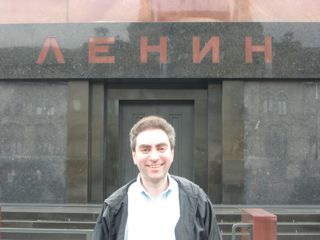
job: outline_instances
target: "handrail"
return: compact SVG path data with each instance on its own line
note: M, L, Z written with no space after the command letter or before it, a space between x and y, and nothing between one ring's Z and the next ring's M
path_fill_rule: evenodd
M12 228L0 227L0 233L39 233L58 234L82 234L86 235L86 240L91 240L92 238L93 230L91 229L57 229L37 228Z
M234 225L233 223L232 230L232 240L236 240L236 229L238 228L242 228L246 227L249 233L249 240L253 239L252 238L252 224L250 223L235 223Z

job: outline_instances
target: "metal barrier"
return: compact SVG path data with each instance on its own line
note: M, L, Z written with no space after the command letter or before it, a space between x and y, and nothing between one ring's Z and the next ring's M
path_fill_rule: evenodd
M252 240L252 224L250 223L235 223L234 225L233 223L232 230L232 240L236 240L237 233L236 229L241 228L246 228L248 233L249 233L249 237L248 240ZM242 235L243 237L243 234Z
M54 229L34 228L8 228L0 227L0 233L26 233L45 234L73 234L86 235L86 240L92 240L93 230L81 229Z

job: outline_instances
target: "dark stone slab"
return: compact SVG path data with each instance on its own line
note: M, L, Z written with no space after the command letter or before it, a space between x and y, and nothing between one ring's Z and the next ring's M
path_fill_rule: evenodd
M17 25L0 25L0 70L2 79L57 78L97 79L114 78L235 78L320 78L320 23L314 23L93 23L91 24L39 24ZM204 49L205 44L213 37L219 37L219 52L218 63L212 63L211 51L198 63L193 63L193 37L200 37L200 49ZM104 57L114 57L114 63L89 63L89 38L104 37L114 38L114 43L108 44L95 44L102 48L109 47L109 52L105 49L101 49L92 54L97 58ZM147 53L147 63L141 63L141 37L147 37L149 46L159 46L161 37L167 38L167 45L166 49L167 57L163 56L165 63L160 63L160 53ZM252 54L252 63L246 63L246 52L250 54L249 48L245 44L246 37L252 37L252 45L264 46L266 35L272 38L272 49L269 53L271 62L266 62L264 53L256 52ZM41 64L37 64L43 45L48 38L53 39L59 48L53 51L52 44Z
M43 82L35 84L26 82L18 83L2 82L0 85L0 153L0 202L9 202L16 203L20 202L29 203L39 203L43 202L52 203L63 203L65 200L65 178L66 144L66 115L67 107L66 100L67 88L65 83L58 83L52 84Z

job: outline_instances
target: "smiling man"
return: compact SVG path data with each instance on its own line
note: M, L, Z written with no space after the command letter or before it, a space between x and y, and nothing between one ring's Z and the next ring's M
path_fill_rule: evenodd
M130 141L133 160L139 171L138 177L116 191L108 198L104 202L103 208L97 220L94 233L94 240L221 240L220 233L210 200L201 188L187 179L181 177L170 175L168 172L173 161L174 156L175 136L175 129L164 119L157 116L148 116L138 121L132 128L130 132Z

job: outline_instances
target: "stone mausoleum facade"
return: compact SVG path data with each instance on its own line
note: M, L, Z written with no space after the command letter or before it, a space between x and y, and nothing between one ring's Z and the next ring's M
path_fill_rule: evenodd
M242 1L194 0L160 1L156 0L125 1L79 0L40 1L32 0L25 2L8 0L0 2L0 203L99 203L112 192L137 174L130 156L128 133L132 124L144 115L157 114L166 117L174 126L177 132L177 143L172 173L184 176L196 182L206 191L215 204L252 204L263 205L288 204L309 205L320 204L320 60L320 4L317 0L275 1L249 0Z

